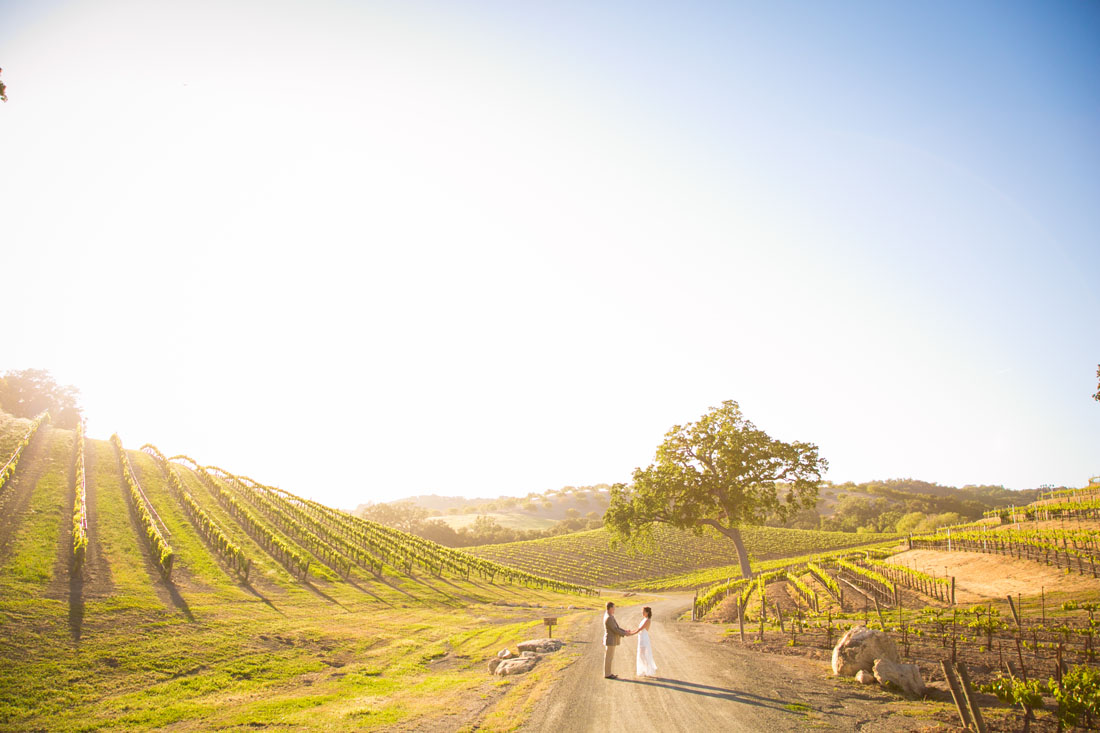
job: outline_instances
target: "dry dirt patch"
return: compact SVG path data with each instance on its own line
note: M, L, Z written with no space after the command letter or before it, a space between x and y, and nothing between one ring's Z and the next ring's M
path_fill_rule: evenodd
M964 552L943 552L931 550L911 550L893 556L886 561L911 567L917 570L942 576L946 574L956 576L956 601L961 604L982 602L991 598L1004 598L1007 594L1028 596L1037 595L1041 588L1072 592L1088 592L1097 590L1097 580L1035 562L999 555Z

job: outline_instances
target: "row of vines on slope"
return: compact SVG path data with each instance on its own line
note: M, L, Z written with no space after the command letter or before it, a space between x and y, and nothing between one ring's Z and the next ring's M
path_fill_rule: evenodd
M127 454L118 435L114 433L109 440L116 449L121 474L127 490L126 494L139 520L155 562L166 578L171 577L175 554L165 536L167 532L137 480Z
M85 445L85 438L83 420L77 423L74 453L74 501L72 515L72 551L73 573L81 572L86 555L88 544L88 526L86 496L85 457L84 453Z
M332 542L326 537L327 533L294 510L265 492L260 491L237 480L235 476L216 467L206 466L206 470L215 474L237 495L262 514L288 537L307 549L315 557L342 577L348 580L354 562L349 559L343 550L349 549L343 541Z
M407 574L416 566L429 573L439 576L446 571L468 579L474 573L491 582L498 580L538 588L568 592L594 594L592 590L580 585L552 580L482 559L465 552L443 546L429 540L366 520L303 498L281 489L264 485L243 477L235 477L240 481L249 483L256 491L264 491L279 498L296 511L321 526L330 537L338 535L377 555L381 561L395 567L402 567Z
M42 425L51 420L49 413L44 411L36 417L27 431L5 464L0 470L0 508L7 501L7 494L4 490L9 480L14 474L20 459L26 449Z
M190 457L183 455L171 456L168 461L183 461L191 464L195 474L222 506L224 510L236 520L250 537L287 568L293 576L303 579L307 579L311 563L309 559L271 527L268 523L256 515L221 482Z
M241 547L231 539L218 524L199 504L182 483L175 468L157 448L150 444L144 444L142 450L154 457L167 479L170 492L185 511L192 524L203 538L225 559L228 564L247 581L252 564Z
M1100 530L1021 529L1003 528L995 531L971 530L948 530L934 534L914 536L909 539L909 548L973 552L1004 555L1038 562L1098 577L1097 562L1100 557Z
M215 466L202 466L187 456L176 456L170 459L189 462L201 479L235 517L247 512L252 516L251 525L258 528L267 523L281 531L289 540L298 543L343 577L348 578L354 565L376 576L381 576L389 567L409 575L416 567L439 577L445 572L469 579L472 573L486 579L567 592L596 594L591 589L575 584L559 582L514 569L342 512Z

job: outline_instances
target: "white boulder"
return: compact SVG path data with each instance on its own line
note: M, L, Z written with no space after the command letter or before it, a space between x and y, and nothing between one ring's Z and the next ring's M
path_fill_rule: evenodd
M874 677L882 686L916 698L924 695L925 687L917 665L911 664L903 664L883 658L875 661L873 668Z
M530 671L538 662L541 657L534 656L500 660L498 665L492 673L498 676L506 676L525 673Z
M520 642L517 647L520 652L524 652L528 651L540 653L548 653L555 652L561 649L565 643L558 639L543 638Z
M834 648L832 656L832 668L835 675L848 677L853 676L861 669L871 674L876 659L885 659L897 663L899 659L895 643L888 635L881 631L869 629L858 625L845 633Z

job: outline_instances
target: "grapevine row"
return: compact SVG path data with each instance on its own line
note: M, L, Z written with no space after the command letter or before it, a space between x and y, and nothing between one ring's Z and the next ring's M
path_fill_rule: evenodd
M339 533L381 555L383 561L395 565L400 562L408 574L415 564L438 577L445 570L468 579L472 571L491 582L501 577L506 581L531 587L578 593L595 594L592 590L579 585L551 580L482 559L464 552L342 512L274 487L265 486L252 481L255 487L278 496L333 531Z
M313 555L335 571L340 576L346 579L350 576L352 563L345 555L302 524L294 514L270 496L246 486L230 474L216 467L208 466L204 470L219 476L224 485L262 514L288 537L308 549Z
M786 580L791 584L811 609L816 613L819 609L819 602L817 593L813 588L801 580L797 572L786 571L785 576Z
M843 558L837 558L833 561L840 567L858 575L882 586L892 594L896 593L896 586L893 581L872 569L860 566Z
M79 421L76 428L74 468L74 502L72 516L72 550L73 572L79 574L83 566L88 546L86 492L85 459L84 453L85 439L83 421Z
M44 411L35 418L27 432L21 440L11 456L0 471L0 496L2 496L3 490L8 481L15 471L21 456L43 423L50 421L50 416L48 412Z
M907 587L946 602L951 600L951 592L952 582L951 578L946 576L940 577L932 575L903 566L870 559L865 559L864 563L896 583L901 583Z
M807 564L807 568L811 573L839 602L842 597L842 592L838 582L826 571L816 563L811 562Z
M310 561L295 548L281 537L253 513L227 489L196 462L187 456L178 455L167 459L171 461L183 460L191 463L194 471L200 480L226 510L258 544L266 549L271 555L284 564L292 574L303 579L308 576Z
M135 476L127 454L118 435L113 433L110 440L117 452L120 471L127 490L127 495L143 529L155 561L166 578L170 577L175 556L174 552L153 518L154 512Z
M966 531L955 531L912 537L909 541L910 548L926 548L953 551L963 551L1005 555L1075 570L1083 576L1087 572L1098 578L1096 562L1100 555L1100 533L1088 530L1021 530L1003 529L998 531L988 532L970 530Z
M194 499L190 493L183 485L175 469L155 446L146 443L141 449L156 459L167 478L170 492L183 508L196 529L226 560L247 581L250 570L251 563L240 546L229 538L214 519L210 517Z

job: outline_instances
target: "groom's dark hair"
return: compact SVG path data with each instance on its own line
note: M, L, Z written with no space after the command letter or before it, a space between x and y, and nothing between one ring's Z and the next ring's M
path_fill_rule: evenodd
M610 601L608 601L606 605L606 609L609 610L615 606L614 602Z

